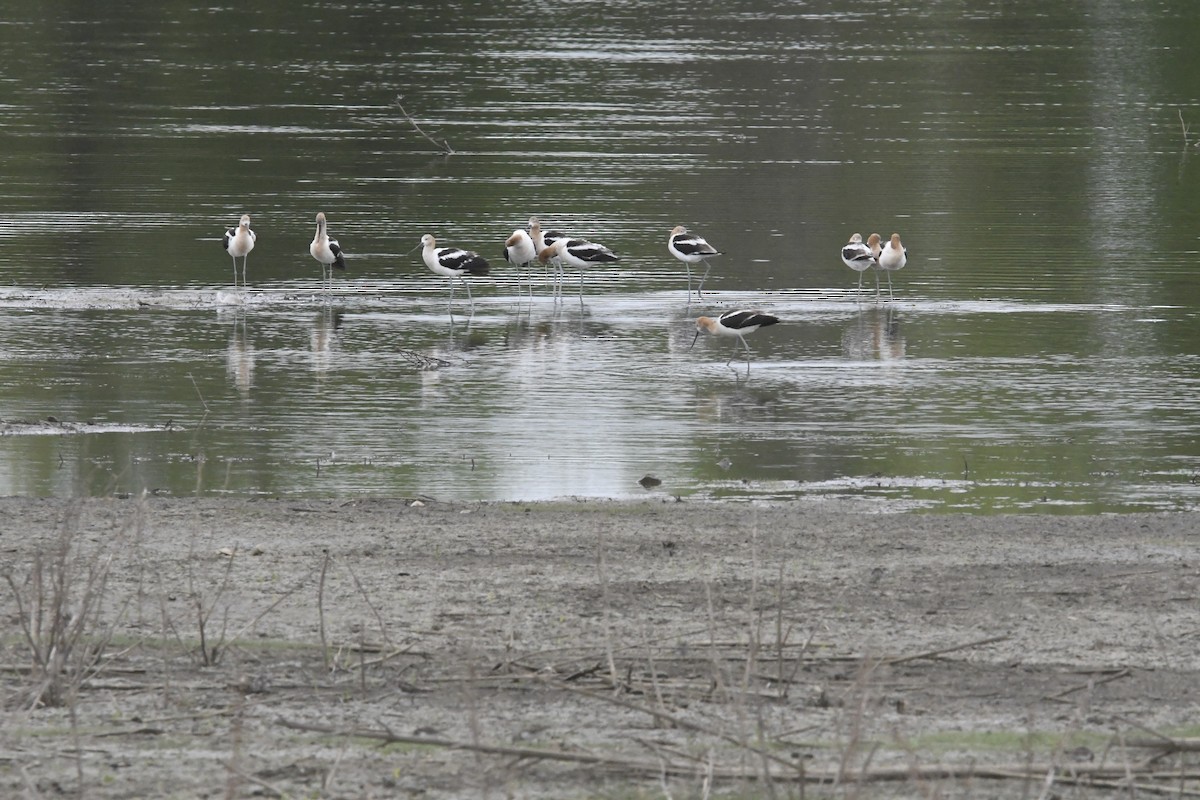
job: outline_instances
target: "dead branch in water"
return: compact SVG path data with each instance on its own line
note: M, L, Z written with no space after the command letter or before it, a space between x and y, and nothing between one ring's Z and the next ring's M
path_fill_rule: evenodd
M1189 139L1190 128L1190 124L1185 122L1182 112L1182 110L1177 108L1177 113L1179 117L1185 149L1190 144L1193 146L1200 147L1200 140L1192 144Z
M446 139L439 141L423 130L413 117L409 113L402 104L402 96L398 95L395 101L395 104L407 121L417 133L438 148L441 153L445 155L453 155L455 152Z

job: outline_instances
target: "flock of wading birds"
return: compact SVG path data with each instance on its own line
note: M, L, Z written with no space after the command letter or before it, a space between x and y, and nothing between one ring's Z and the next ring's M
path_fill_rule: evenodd
M583 270L591 265L619 261L618 257L606 246L583 239L572 238L558 230L542 231L538 217L531 217L527 229L516 229L504 243L503 256L511 265L528 269L534 261L555 269L554 297L560 303L563 271L566 265L580 270L580 301L582 305ZM862 274L869 269L875 269L877 300L880 292L878 272L882 271L887 275L890 298L892 294L890 273L905 267L906 250L895 232L885 245L878 233L872 233L864 244L860 233L854 233L841 251L842 262L859 273L858 292L862 293ZM473 310L473 300L465 276L486 276L491 268L488 261L475 252L452 247L438 247L434 236L425 233L420 240L424 264L435 274L448 278L452 304L455 277L462 281ZM733 310L715 317L698 316L693 345L701 332L740 339L745 349L749 366L750 349L744 337L760 328L778 323L778 317L755 310ZM708 258L722 254L704 239L677 225L669 234L667 248L672 255L683 262L687 268L689 303L692 290L691 265L704 262L706 269L696 288L696 298L702 297L702 286L709 273ZM309 252L322 265L322 287L331 287L334 268L345 271L346 265L342 248L328 234L325 213L316 214L316 232ZM246 286L246 260L256 241L248 215L242 215L238 226L225 231L223 245L233 259L234 287L238 287L237 258L242 258L242 287Z

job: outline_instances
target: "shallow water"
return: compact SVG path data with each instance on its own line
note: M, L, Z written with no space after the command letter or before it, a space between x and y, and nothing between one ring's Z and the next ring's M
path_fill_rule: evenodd
M386 495L515 500L571 496L830 498L856 507L983 512L1019 510L1081 512L1195 508L1200 474L1200 289L1196 281L1199 148L1185 146L1179 114L1200 128L1200 64L1188 39L1200 16L1193 2L1076 4L1069 14L1034 2L982 4L969 14L870 2L754 3L720 11L632 2L535 5L499 5L485 15L463 3L341 7L322 3L176 7L137 14L98 6L71 20L31 5L0 27L0 41L31 56L11 66L0 156L0 375L0 492L23 495L125 492ZM579 278L570 273L558 304L538 269L531 303L499 255L503 239L536 212L549 224L609 244L623 260ZM910 260L877 302L872 274L862 296L837 251L852 232L902 232ZM427 273L413 249L424 232L490 257L494 273L473 283L475 314L458 288L450 320L445 282ZM668 229L686 223L721 248L701 301L687 302L685 269L664 248ZM750 365L736 340L693 340L695 316L758 307L785 321L749 336ZM324 210L350 258L330 297L316 291L320 271L307 252L315 211ZM249 212L259 239L248 263L251 291L236 294L220 233ZM412 131L392 101L402 93L406 109L457 152L445 158Z

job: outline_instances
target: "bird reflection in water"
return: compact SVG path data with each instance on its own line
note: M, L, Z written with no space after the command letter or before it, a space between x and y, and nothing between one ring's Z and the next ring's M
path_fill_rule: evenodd
M860 307L858 313L842 334L842 350L849 359L862 361L900 361L906 356L906 342L901 330L899 316L893 305L871 307Z
M312 370L319 375L323 375L331 366L338 333L343 323L343 312L330 306L325 306L315 316L310 333L310 353Z
M242 309L217 312L219 317L228 315L231 320L231 332L226 353L226 370L228 378L243 397L247 397L253 385L256 355L255 348L247 333L247 313Z

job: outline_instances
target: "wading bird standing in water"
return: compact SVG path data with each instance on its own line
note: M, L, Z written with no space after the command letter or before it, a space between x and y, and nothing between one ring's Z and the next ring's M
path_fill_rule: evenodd
M528 232L532 240L537 254L550 247L558 240L569 238L563 232L558 230L542 231L539 218L532 215L529 220ZM555 260L555 278L552 291L556 302L561 298L561 263Z
M583 279L584 269L595 264L614 262L620 260L610 249L600 244L580 239L558 239L554 244L543 249L538 256L540 262L545 264L551 259L557 259L558 263L574 267L580 270L580 304L583 305Z
M460 279L467 291L472 313L475 309L469 285L463 276L467 275L478 276L488 275L490 268L489 263L477 253L451 247L438 247L434 236L426 234L421 237L422 256L425 264L434 274L449 277L450 301L452 305L455 277Z
M522 270L528 272L530 301L532 305L533 287L531 263L537 259L537 253L532 237L524 230L518 229L506 240L503 252L505 260ZM521 293L520 272L518 272L518 298Z
M906 264L906 248L902 245L899 233L893 233L888 243L883 247L878 259L878 265L887 275L889 290L889 298L894 300L892 293L892 284L890 273L902 269Z
M757 311L747 310L735 310L723 314L716 318L701 316L696 321L696 332L692 345L693 347L702 331L713 335L738 338L745 348L747 359L747 375L749 370L751 352L744 337L760 328L776 324L780 321L777 317ZM726 365L727 367L732 360L732 353Z
M337 241L328 236L326 218L324 212L319 212L316 216L316 232L310 247L310 253L322 266L322 286L328 290L332 288L333 268L346 271L346 266L342 250ZM326 266L330 267L328 273L328 284L326 284Z
M872 248L863 242L860 233L854 233L850 238L848 243L841 249L841 258L846 265L858 273L858 293L861 298L863 272L870 268L878 266L878 262L872 252ZM877 247L878 243L878 234L873 234Z
M668 250L678 259L684 262L687 268L688 282L688 297L690 303L691 295L691 276L690 265L703 261L706 265L706 270L696 289L696 296L700 299L702 287L709 273L710 265L707 260L711 256L721 255L721 252L708 243L704 238L688 232L684 226L676 226L670 233L668 241Z
M242 268L242 287L246 287L246 262L248 254L255 247L256 235L250 228L250 216L243 213L237 228L230 228L225 232L223 240L224 247L233 259L234 289L238 289L238 277L237 260L239 256L243 259Z

